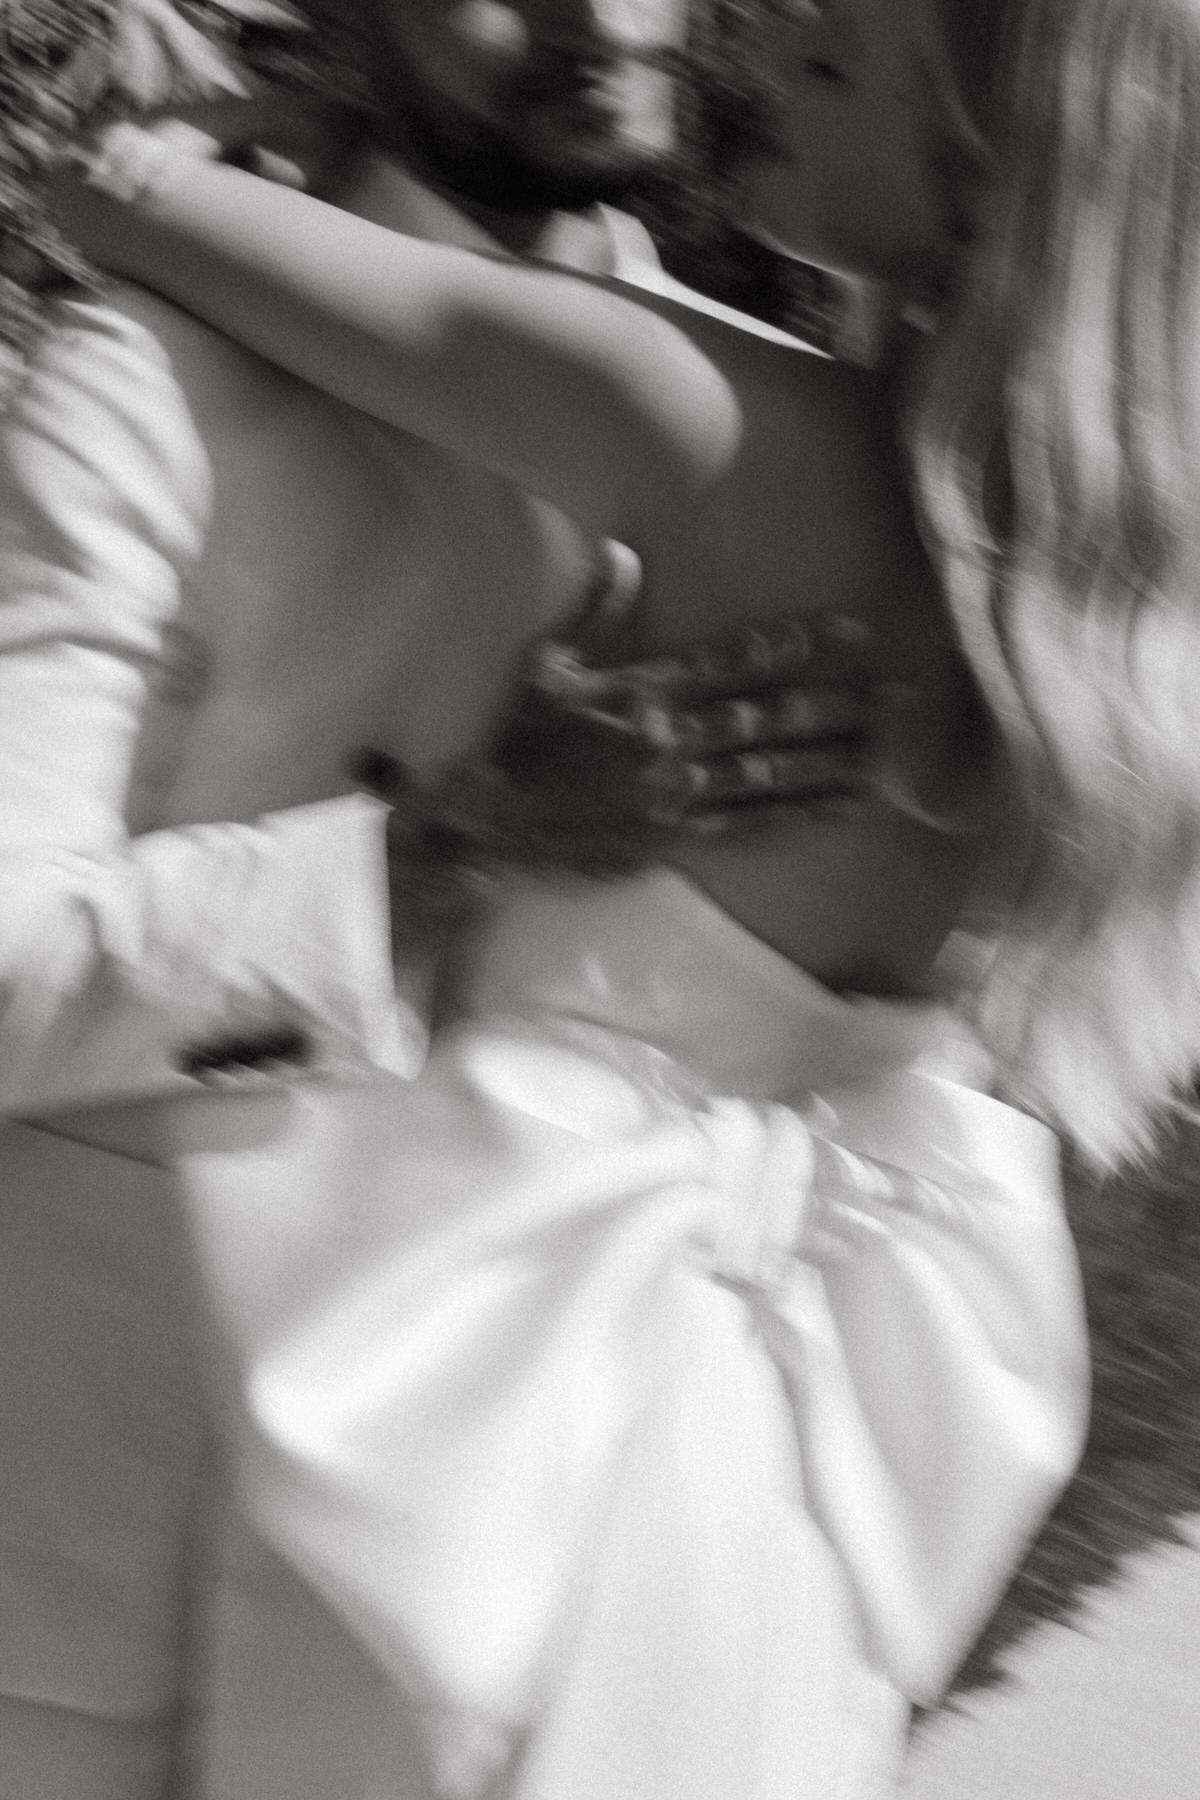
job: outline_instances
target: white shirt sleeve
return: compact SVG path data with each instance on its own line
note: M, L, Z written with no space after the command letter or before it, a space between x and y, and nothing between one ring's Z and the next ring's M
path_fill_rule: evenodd
M211 484L207 459L165 355L151 333L108 309L72 303L0 422L0 1109L24 1113L187 1087L179 1062L190 1047L224 1036L288 1029L301 1033L313 1068L413 1072L425 1050L417 992L398 999L391 966L382 808L360 795L327 801L242 823L203 825L130 836L127 821L145 719L165 665L164 640L177 616L182 584L207 531Z

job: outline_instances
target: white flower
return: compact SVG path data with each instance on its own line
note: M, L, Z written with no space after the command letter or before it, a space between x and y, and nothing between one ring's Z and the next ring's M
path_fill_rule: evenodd
M228 49L183 17L171 0L123 0L116 17L112 56L112 91L140 109L149 109L218 93L244 95L249 91L244 72ZM294 7L279 0L219 0L220 9L238 22L304 30L306 23Z

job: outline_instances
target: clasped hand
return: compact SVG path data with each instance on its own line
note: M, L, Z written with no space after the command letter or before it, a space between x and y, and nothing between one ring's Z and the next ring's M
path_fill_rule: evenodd
M592 621L577 638L544 640L531 651L488 747L419 781L387 758L367 758L356 774L392 805L389 833L396 952L409 953L468 923L495 878L507 872L610 878L634 873L694 836L748 834L797 809L826 810L852 803L872 782L872 721L880 706L870 678L871 637L865 625L841 613L787 619L667 656L612 661L612 620Z

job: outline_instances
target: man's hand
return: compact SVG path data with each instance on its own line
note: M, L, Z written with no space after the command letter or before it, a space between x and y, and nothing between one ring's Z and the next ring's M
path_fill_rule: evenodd
M861 618L834 610L794 615L699 645L677 655L639 660L625 657L641 578L637 558L611 543L607 575L573 637L543 640L532 652L490 756L513 783L584 824L589 811L607 817L629 845L650 843L663 855L673 839L754 832L781 812L842 810L857 798L872 796L931 830L958 836L979 830L987 804L995 731L975 685L964 679L953 697L942 691L937 705L913 683L885 680L872 630ZM603 838L576 832L582 857L603 855Z
M489 750L417 781L391 759L366 756L355 771L360 782L390 800L389 847L395 951L406 956L444 942L471 923L494 881L507 872L608 878L635 873L693 834L747 832L784 810L823 808L849 800L870 785L869 730L875 709L870 674L871 634L858 622L832 612L740 633L676 656L612 663L591 660L618 642L620 621L591 618L585 642L545 641L533 651Z
M543 814L570 865L595 873L642 865L682 836L754 830L782 808L823 806L852 797L866 784L868 729L872 722L871 634L863 622L836 612L791 617L701 644L675 655L640 658L632 653L641 585L641 565L631 550L611 542L592 594L571 635L543 640L530 653L492 746L490 761L529 806Z
M553 641L538 646L491 757L513 782L589 809L599 803L625 816L636 836L745 832L782 808L822 806L854 796L868 783L867 739L873 719L869 630L858 620L833 613L784 620L668 657L599 665L586 647Z

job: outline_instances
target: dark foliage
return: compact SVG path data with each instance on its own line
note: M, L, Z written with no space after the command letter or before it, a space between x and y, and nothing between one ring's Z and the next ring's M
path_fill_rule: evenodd
M1003 1681L1005 1653L1040 1619L1070 1623L1091 1590L1111 1584L1129 1556L1159 1543L1181 1542L1177 1520L1200 1511L1200 1122L1184 1119L1172 1128L1154 1165L1102 1182L1077 1169L1068 1170L1068 1202L1083 1269L1092 1342L1094 1384L1092 1425L1082 1466L1025 1563L988 1631L959 1677L956 1692Z
M84 261L57 228L46 198L46 182L64 151L76 140L79 116L92 105L102 85L114 7L111 0L18 0L0 11L0 397L22 366L37 333L47 299L67 286L91 286L94 279Z
M772 0L714 0L697 8L691 44L677 62L680 98L680 149L672 165L630 201L657 238L667 267L684 281L733 305L796 330L816 343L827 343L837 304L836 289L821 272L781 259L737 230L733 170L747 147L761 140L767 87L756 71L755 39ZM66 285L93 290L100 280L57 229L46 198L47 179L64 152L75 145L105 92L113 22L120 0L13 0L0 16L0 397L29 354L49 300ZM311 30L282 29L240 18L237 0L174 0L178 13L220 40L266 80L348 103L369 124L371 107L351 9L335 0L302 0Z
M684 282L733 306L799 332L814 342L825 343L833 324L837 290L819 270L780 257L738 229L737 173L747 155L769 143L768 119L775 86L762 74L767 62L760 45L761 30L780 0L713 0L697 7L689 45L679 64L679 148L671 167L630 202L656 238L666 268Z

